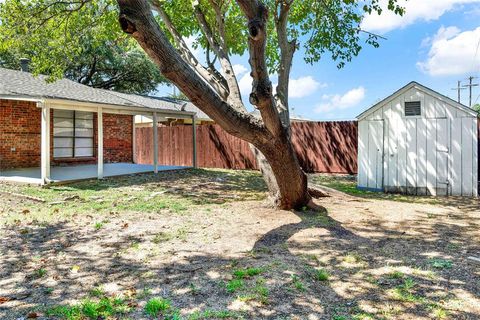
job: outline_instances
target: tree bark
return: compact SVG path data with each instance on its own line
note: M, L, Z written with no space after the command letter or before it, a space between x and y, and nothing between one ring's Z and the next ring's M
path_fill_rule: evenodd
M309 204L311 199L307 189L307 179L297 160L287 129L281 123L272 93L272 85L269 79L265 59L266 30L265 26L268 13L267 8L257 1L237 1L248 19L250 59L254 81L250 99L260 111L263 121L257 119L243 110L227 101L208 83L192 67L171 44L166 36L160 28L152 14L150 6L147 0L117 0L120 8L119 22L124 32L131 34L158 66L162 74L173 83L197 106L228 132L254 145L264 156L271 168L271 172L264 172L266 180L272 194L274 203L278 208L285 209L300 208Z

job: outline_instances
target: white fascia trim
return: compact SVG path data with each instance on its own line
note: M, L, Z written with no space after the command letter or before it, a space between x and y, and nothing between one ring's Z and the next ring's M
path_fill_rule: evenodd
M49 104L51 108L56 109L82 110L83 111L97 112L99 106L102 106L104 113L118 114L139 115L150 115L154 112L163 115L169 115L173 116L177 118L192 118L190 117L196 113L190 112L179 112L167 110L147 108L147 107L113 105L111 104L107 104L84 102L71 100L53 99L45 99L45 102Z

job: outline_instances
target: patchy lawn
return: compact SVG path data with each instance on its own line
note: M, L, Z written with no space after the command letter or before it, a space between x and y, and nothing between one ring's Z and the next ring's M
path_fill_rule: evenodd
M13 319L36 316L49 319L428 319L480 319L480 264L468 259L469 256L480 257L480 216L478 200L453 198L419 198L358 192L348 177L313 175L310 180L347 192L317 201L327 209L324 213L281 211L271 210L265 202L265 188L259 173L243 171L204 170L188 170L109 179L45 188L0 184L0 319Z

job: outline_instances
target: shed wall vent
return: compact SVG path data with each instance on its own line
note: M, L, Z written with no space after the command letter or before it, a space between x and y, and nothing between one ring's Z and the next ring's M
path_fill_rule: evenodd
M420 116L421 114L421 105L420 101L413 101L411 102L405 102L405 116Z

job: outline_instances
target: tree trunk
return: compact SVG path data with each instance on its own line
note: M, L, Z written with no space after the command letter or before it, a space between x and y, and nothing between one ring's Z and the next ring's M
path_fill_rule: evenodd
M285 129L285 134L278 138L267 145L259 147L261 153L260 157L257 153L257 161L265 161L259 165L260 169L269 189L272 202L277 207L283 209L290 209L294 208L299 209L309 205L311 197L308 191L308 186L307 177L301 168L299 164L291 142Z
M254 17L250 17L249 30L252 35L250 41L251 63L253 72L254 86L250 99L259 108L263 121L256 118L236 106L229 103L186 62L178 51L172 46L167 37L160 28L152 14L149 3L145 0L117 0L120 8L119 22L125 32L131 34L158 66L162 74L173 83L200 109L208 115L225 130L231 134L252 144L261 151L269 165L264 167L263 173L275 204L279 208L285 209L300 208L309 204L311 199L307 187L307 177L300 167L287 131L281 123L272 94L271 82L268 77L264 54L266 33L264 28L265 10L263 6L252 8L243 7Z

